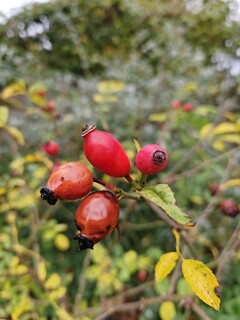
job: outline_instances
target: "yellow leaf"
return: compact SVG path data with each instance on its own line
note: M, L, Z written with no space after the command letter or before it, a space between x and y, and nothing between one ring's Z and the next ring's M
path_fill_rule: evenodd
M121 91L125 88L125 83L121 81L115 80L107 80L99 82L99 83L97 87L98 91L103 94L110 94L115 93Z
M150 115L148 119L149 121L160 122L165 122L167 120L167 116L166 113L154 113Z
M215 276L209 268L202 262L197 260L189 259L184 259L182 265L182 271L185 278L187 282L198 297L208 305L219 311L220 306L220 298L216 295L215 290L218 288L219 284Z
M51 292L50 294L51 298L55 300L60 299L66 294L66 287L61 286L56 289L52 291Z
M0 196L1 196L7 192L6 188L4 187L0 187Z
M74 320L65 309L58 307L56 311L57 315L58 316L60 320Z
M236 124L228 122L224 122L222 123L221 123L214 128L213 133L214 135L228 133L232 133L230 132L234 133L235 131L235 133L239 132L239 130L237 126L236 125Z
M0 106L0 125L1 123L0 127L4 126L7 122L9 117L9 111L8 107L4 106Z
M195 82L189 82L185 84L181 89L182 91L191 93L192 92L196 92L196 91L198 88L198 84Z
M61 251L65 251L69 249L70 245L70 242L68 238L63 234L57 234L54 239L54 243L57 249Z
M161 320L174 320L176 316L176 309L174 303L171 301L165 301L160 305L159 312L159 313Z
M12 97L13 96L17 95L21 95L25 94L26 90L25 89L25 85L23 81L19 81L17 82L12 84L8 86L2 91L1 96L2 99L5 100Z
M46 288L49 289L53 290L58 288L59 287L61 283L61 279L59 275L56 273L52 273L48 279L46 280L45 285Z
M205 138L210 137L214 134L213 133L214 128L212 124L210 123L211 124L207 124L202 127L199 132L200 139L201 138Z
M232 187L239 186L240 186L240 179L232 179L220 185L220 190L223 191L224 191Z
M46 266L44 261L42 260L38 263L38 267L37 270L38 276L41 281L44 281L46 278Z
M224 134L218 137L217 141L221 142L225 142L237 144L240 144L240 134L238 133L234 134Z
M108 103L117 102L118 100L117 96L113 95L108 95L96 94L93 96L93 100L97 103Z
M179 257L178 253L176 252L168 252L170 253L163 254L160 258L156 266L155 267L155 279L157 283L161 282L167 275L171 273L175 266Z
M204 203L204 198L198 195L192 195L190 198L191 202L195 203L196 204L200 205Z
M16 141L19 145L23 145L25 144L25 140L23 135L20 130L19 130L15 127L10 126L6 126L5 129Z
M172 230L172 231L175 237L176 241L176 251L179 257L180 255L181 257L180 250L180 236L179 232L175 229Z
M133 140L137 151L138 153L141 149L141 147L139 143L135 138L134 140Z
M226 147L224 143L221 141L217 140L212 143L212 147L217 151L221 152L225 152L226 151Z

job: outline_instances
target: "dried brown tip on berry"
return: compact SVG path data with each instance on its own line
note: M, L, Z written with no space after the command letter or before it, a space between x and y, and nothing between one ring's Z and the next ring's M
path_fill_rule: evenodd
M79 234L73 238L75 239L73 240L77 240L79 245L79 250L89 249L93 249L94 244L92 240L88 239L87 237L80 234Z
M157 164L162 164L166 159L166 154L162 151L160 150L156 150L153 154L152 158L154 163Z
M85 127L83 127L81 136L83 137L89 133L96 129L96 125L90 125L86 124Z
M41 197L42 199L47 201L49 205L55 205L57 201L57 200L54 195L53 191L47 187L43 187L43 189L42 187L40 191Z

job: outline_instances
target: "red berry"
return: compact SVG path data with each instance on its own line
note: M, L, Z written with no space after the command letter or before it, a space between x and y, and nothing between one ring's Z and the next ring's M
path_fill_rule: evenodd
M82 163L78 162L69 162L64 164L57 167L52 173L49 178L45 187L43 187L40 191L42 199L47 201L50 205L54 205L58 199L75 200L81 198L89 193L92 187L93 181L92 174Z
M212 196L216 195L219 191L219 185L215 182L211 182L213 183L210 183L209 187L209 191Z
M183 106L183 110L186 112L190 112L193 111L194 107L192 103L185 103Z
M174 100L173 102L172 100L171 107L172 109L177 110L175 109L180 109L182 105L182 101L180 100Z
M54 100L50 99L52 100L48 100L45 106L45 110L49 112L53 112L55 109L55 104Z
M75 217L76 225L80 233L75 238L79 244L80 250L89 248L93 249L94 244L100 241L106 237L118 226L119 210L119 206L117 198L113 192L107 191L97 191L90 194L83 199L77 209Z
M94 167L98 169L104 173L114 177L123 177L129 174L130 170L130 161L124 149L117 139L107 132L103 131L96 130L96 126L87 126L82 130L82 135L84 139L84 151L85 155L88 160Z
M229 199L225 199L220 202L220 209L223 214L229 216L234 217L238 214L240 213L240 209L238 205L234 200Z
M148 272L144 269L142 269L138 271L137 276L138 280L142 282L146 281L147 275L148 277Z
M59 147L58 143L53 140L49 141L44 144L43 145L43 149L48 155L52 156L56 156L59 152Z
M166 150L160 146L155 144L149 144L145 146L137 153L135 161L137 169L144 174L155 174L161 171L165 168L168 163L168 154Z
M36 92L36 95L40 97L45 97L46 92L44 90L40 90Z

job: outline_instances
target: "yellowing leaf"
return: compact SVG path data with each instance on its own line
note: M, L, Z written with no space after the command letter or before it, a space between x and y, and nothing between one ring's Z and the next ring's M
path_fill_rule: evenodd
M65 295L67 290L66 291L66 287L61 286L56 289L52 291L51 292L50 294L51 298L55 300L60 299Z
M221 152L225 152L226 151L226 147L224 143L222 141L218 140L217 140L212 143L212 147L217 151Z
M148 121L161 122L165 122L167 120L167 116L166 113L154 113L150 115L148 119L150 120Z
M44 261L42 259L38 264L38 268L37 270L38 276L41 281L44 281L46 278L46 265Z
M240 179L232 179L220 185L220 190L223 191L224 191L232 187L239 186L240 186Z
M103 81L99 82L98 86L97 87L98 91L103 94L108 94L115 93L121 91L125 88L125 83L121 81L115 80L105 80L107 81Z
M5 100L12 97L13 96L17 95L21 95L25 94L26 90L25 89L25 85L23 81L19 81L17 82L12 84L8 86L2 91L1 96L2 99Z
M8 107L4 106L0 106L0 127L4 126L7 122L9 117L9 111Z
M175 237L176 241L176 252L177 252L179 256L181 256L180 251L180 236L179 232L175 229L172 230L172 231Z
M25 140L23 135L20 130L19 130L15 127L10 126L6 126L5 129L15 140L19 145L23 145L25 144Z
M159 312L159 313L161 320L174 320L176 316L176 309L174 303L171 301L165 301L160 305Z
M61 283L61 279L59 275L56 273L52 273L48 279L47 279L45 283L45 287L48 289L52 289L51 290L55 289L59 287Z
M155 279L157 283L161 282L167 275L171 273L175 266L179 257L178 253L176 252L168 252L170 253L163 254L160 258L156 266L155 267Z
M182 265L182 271L185 278L188 283L196 295L203 301L208 305L214 308L214 309L219 310L220 306L220 300L214 291L218 288L219 284L215 276L209 268L202 262L197 260L189 259L184 259Z
M189 82L185 84L181 89L182 91L192 93L190 92L195 92L198 88L198 84L195 82Z
M70 242L68 238L63 234L57 234L54 239L54 243L57 249L61 251L65 251L69 249L70 245Z
M93 96L93 100L97 103L108 103L117 102L118 100L117 96L113 95L108 95L96 94Z
M191 226L193 226L193 222L191 220L186 214L182 212L180 208L175 205L175 199L172 191L168 185L166 184L157 184L159 185L155 185L146 187L139 191L135 191L137 192L143 197L149 201L153 203L165 211L166 214L173 220L182 225Z
M65 309L58 307L56 311L57 315L60 320L74 320Z
M214 128L212 124L210 123L211 124L207 124L203 126L200 130L199 134L200 138L202 138L211 137L213 133Z
M218 137L217 141L227 142L229 143L240 144L240 134L238 133L234 134L224 134Z
M139 143L135 138L134 141L133 139L137 152L139 152L140 151L141 147Z
M219 134L230 133L239 132L238 127L237 128L236 124L228 122L225 122L221 123L214 128L213 133L215 135Z

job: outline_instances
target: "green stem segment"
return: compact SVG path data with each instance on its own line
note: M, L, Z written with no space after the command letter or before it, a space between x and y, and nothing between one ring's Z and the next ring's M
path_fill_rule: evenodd
M141 186L133 180L129 174L124 177L136 190L141 190Z

